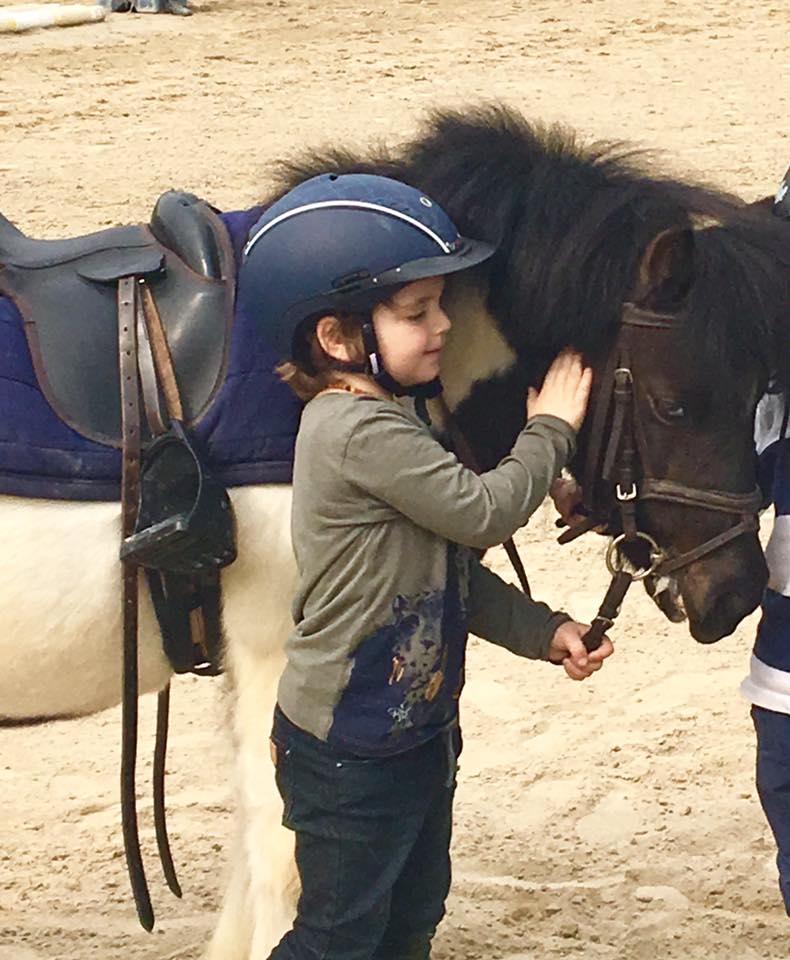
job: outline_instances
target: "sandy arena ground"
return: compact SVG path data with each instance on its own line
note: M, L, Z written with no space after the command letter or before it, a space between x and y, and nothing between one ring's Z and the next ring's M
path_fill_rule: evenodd
M639 0L444 0L205 1L192 19L114 15L103 24L0 37L0 210L29 232L52 237L145 218L157 195L172 185L192 190L224 209L249 205L265 190L267 163L308 144L397 139L413 132L425 108L501 98L534 117L565 120L591 136L622 138L662 150L669 168L701 175L752 198L772 192L790 161L788 0ZM755 617L714 648L699 648L635 590L616 631L617 655L593 683L572 684L551 667L518 662L500 650L473 642L464 710L466 743L457 808L454 891L435 947L436 960L546 960L573 956L601 960L778 960L790 956L790 928L775 887L772 844L752 786L753 736L737 687L747 665ZM179 903L170 898L150 865L159 924L151 937L138 928L127 892L116 797L119 713L0 733L0 960L192 960L199 957L212 924L231 821L228 741L214 730L225 714L219 682L185 680L175 683L169 789L172 838L186 897ZM544 515L521 537L535 593L583 618L591 615L606 584L599 540L559 549ZM146 700L143 745L150 740L154 702ZM150 819L144 819L143 840L151 851Z

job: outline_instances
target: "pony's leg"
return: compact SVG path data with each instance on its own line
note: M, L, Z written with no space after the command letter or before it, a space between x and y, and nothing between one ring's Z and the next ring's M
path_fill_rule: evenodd
M229 883L218 925L209 949L209 960L265 960L292 921L298 891L293 860L293 836L281 826L282 804L274 782L274 770L269 751L269 735L279 676L284 665L283 644L292 626L290 606L297 580L290 542L290 487L250 487L232 492L239 533L239 559L223 574L224 622L227 637L226 666L233 692L233 727L236 755L236 781L239 824Z
M222 906L206 955L206 960L248 960L252 943L253 929L253 912L249 894L250 884L245 845L245 825L240 812L237 808L234 835L231 848Z

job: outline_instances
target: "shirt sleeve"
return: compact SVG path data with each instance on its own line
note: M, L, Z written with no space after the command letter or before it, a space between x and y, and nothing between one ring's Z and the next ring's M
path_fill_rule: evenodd
M512 584L507 583L480 562L478 558L473 558L470 565L469 596L469 629L476 635L508 649L517 655L532 659L547 659L549 647L557 627L571 619L566 613L554 611L545 603L534 600Z
M518 437L510 454L494 469L479 475L465 467L423 428L394 406L384 406L357 421L349 434L342 457L341 470L347 480L387 503L422 527L456 543L482 549L502 543L524 525L547 495L550 485L570 459L575 449L575 432L564 420L544 415L532 418Z

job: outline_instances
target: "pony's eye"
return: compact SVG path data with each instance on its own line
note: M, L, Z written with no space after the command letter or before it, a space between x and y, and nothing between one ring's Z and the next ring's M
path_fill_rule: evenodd
M682 403L674 399L668 398L651 398L651 404L657 417L664 422L673 425L683 422L686 416L686 411Z

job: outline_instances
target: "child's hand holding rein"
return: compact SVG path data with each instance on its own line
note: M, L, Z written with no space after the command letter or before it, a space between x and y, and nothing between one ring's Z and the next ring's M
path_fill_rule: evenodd
M605 635L599 649L588 653L581 639L589 629L589 625L573 621L566 621L557 628L551 642L548 653L549 661L562 664L568 676L575 680L584 680L601 667L604 659L608 658L614 651L611 641Z
M590 368L584 367L581 355L573 351L567 350L559 354L551 364L539 391L532 387L528 390L527 409L528 419L541 414L554 416L565 421L578 431L584 419L592 380L592 372Z

